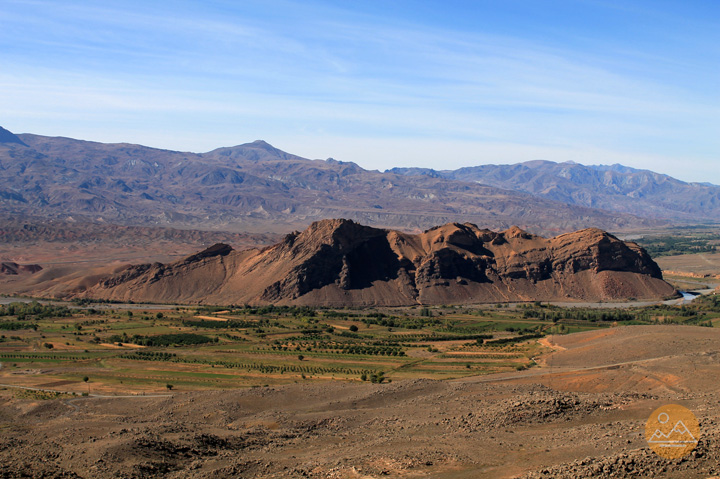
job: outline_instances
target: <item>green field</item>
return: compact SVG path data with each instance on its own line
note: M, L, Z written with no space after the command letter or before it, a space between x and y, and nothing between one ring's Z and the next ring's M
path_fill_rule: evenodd
M716 225L694 225L690 226L669 228L659 232L644 234L641 238L633 240L641 246L654 258L665 256L671 256L702 253L716 253L720 244L720 227Z
M561 308L537 303L478 307L425 307L362 309L260 308L244 307L178 308L162 311L110 309L19 303L0 307L0 383L72 393L142 394L173 390L251 387L316 380L385 381L417 377L443 379L533 368L533 358L549 350L537 342L545 334L560 334L632 324L674 323L714 327L720 320L720 298L708 295L687 306L659 306L625 309Z

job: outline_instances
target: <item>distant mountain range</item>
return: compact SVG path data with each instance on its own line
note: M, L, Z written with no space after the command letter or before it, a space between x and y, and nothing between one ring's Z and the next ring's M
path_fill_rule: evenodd
M417 168L395 168L388 171L392 173L411 176L424 175L436 178L472 182L531 194L535 196L568 204L637 215L647 218L692 222L720 220L720 186L703 183L687 183L663 174L632 168L617 164L608 166L602 165L586 166L572 162L558 163L538 160L512 165L486 165L441 171Z
M394 169L386 172L368 171L355 164L333 160L308 160L279 150L262 141L197 154L157 149L131 144L108 144L27 134L16 135L0 127L0 215L17 218L33 216L60 220L104 222L116 224L254 232L300 230L317 219L345 217L371 225L417 231L448 222L471 222L490 229L505 229L515 224L534 233L555 234L587 227L597 227L609 230L661 224L666 221L720 221L720 186L684 183L664 175L622 167L588 167L569 163L533 162L516 165L489 165L450 171L415 169Z

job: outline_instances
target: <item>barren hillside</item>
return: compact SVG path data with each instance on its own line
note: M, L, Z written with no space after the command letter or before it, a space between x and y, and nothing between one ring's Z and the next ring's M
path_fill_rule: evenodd
M673 288L663 281L660 270L644 251L633 243L626 243L600 230L588 229L547 239L529 234L515 227L500 233L480 229L474 225L451 223L416 235L364 226L348 220L325 220L312 224L306 231L288 234L282 242L267 248L238 251L221 244L172 264L147 264L130 267L76 294L86 297L118 300L229 304L380 305L439 304L545 300L569 300L659 299L673 294Z

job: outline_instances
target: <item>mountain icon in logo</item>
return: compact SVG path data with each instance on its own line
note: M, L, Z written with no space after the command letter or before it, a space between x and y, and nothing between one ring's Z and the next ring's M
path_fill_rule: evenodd
M697 417L688 409L683 406L675 404L669 404L656 409L651 415L646 424L645 436L651 449L659 455L669 459L681 458L691 452L698 444L701 433Z
M679 420L670 432L666 434L657 428L648 440L648 443L659 445L661 447L685 447L686 444L696 444L698 441L687 427L682 420Z

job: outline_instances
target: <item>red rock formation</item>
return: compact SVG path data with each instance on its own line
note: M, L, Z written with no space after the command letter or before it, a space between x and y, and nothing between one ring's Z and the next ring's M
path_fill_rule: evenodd
M315 222L306 231L288 234L281 243L259 250L234 251L228 245L219 245L175 263L134 266L102 281L81 294L89 297L121 300L232 304L292 304L338 306L475 303L509 301L658 299L674 294L674 288L662 280L661 270L637 244L621 241L610 234L597 229L587 229L547 239L527 233L516 227L498 233L469 224L450 223L416 235L364 226L348 220L337 219Z

